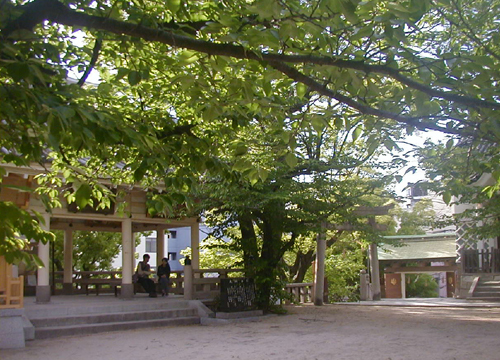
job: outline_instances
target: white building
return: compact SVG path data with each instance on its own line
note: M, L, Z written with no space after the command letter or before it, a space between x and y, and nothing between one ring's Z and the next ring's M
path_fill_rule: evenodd
M191 227L183 227L179 228L171 229L165 233L165 257L168 257L170 266L172 271L179 271L183 270L184 260L184 256L181 252L191 246ZM150 254L150 259L149 263L154 270L158 264L156 260L157 246L157 235L155 230L147 236L141 237L141 242L136 248L136 254L137 262L142 260L142 256L145 254ZM200 222L199 231L199 235L200 243L208 236L209 230L206 225ZM113 268L121 268L122 264L122 257L120 253L113 261Z

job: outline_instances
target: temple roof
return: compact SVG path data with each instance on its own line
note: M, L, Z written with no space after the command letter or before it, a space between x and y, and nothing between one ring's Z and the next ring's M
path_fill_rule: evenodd
M448 233L421 235L391 236L383 237L392 243L392 244L379 244L378 251L379 260L407 260L456 258L456 233ZM398 245L394 244L399 240Z

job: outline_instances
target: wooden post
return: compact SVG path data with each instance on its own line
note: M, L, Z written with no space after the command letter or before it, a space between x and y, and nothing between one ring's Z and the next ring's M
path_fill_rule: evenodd
M360 301L365 301L369 300L369 292L368 294L369 282L367 276L366 269L365 271L364 269L360 271Z
M49 274L50 248L50 243L44 244L40 242L38 244L38 255L45 266L38 268L37 275L36 300L37 303L45 303L50 302L51 292L50 293ZM44 223L40 225L42 229L48 231L50 230L50 214L43 214Z
M133 270L133 264L132 259L134 250L133 237L132 226L132 222L130 218L126 218L122 223L122 273L121 296L122 298L127 299L132 298L134 293L133 290L132 278Z
M199 237L199 224L197 221L195 224L191 225L190 230L191 228L191 264L193 269L199 269Z
M73 261L73 231L70 229L65 229L64 234L64 265L63 288L63 294L67 295L71 295L73 291L73 283L72 285L73 279L72 269Z
M161 228L157 229L156 239L157 249L157 256L156 261L157 267L161 264L161 260L165 257L165 232L164 228Z
M192 266L190 265L185 265L184 268L184 299L187 300L192 300L193 298L193 275Z
M314 303L317 307L323 305L324 287L325 260L326 245L325 234L325 225L326 224L322 223L320 232L317 237L317 246L315 280L315 286Z
M373 300L381 300L380 278L379 265L377 249L377 244L373 243L369 245L369 253L371 272L371 282L372 294Z

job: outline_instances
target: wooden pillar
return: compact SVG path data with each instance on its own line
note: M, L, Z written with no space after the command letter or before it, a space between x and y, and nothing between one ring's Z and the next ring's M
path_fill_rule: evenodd
M317 244L316 263L314 289L314 303L317 307L323 305L324 288L325 260L326 245L325 234L325 228L324 224L322 224L320 232L317 236Z
M73 233L72 229L65 229L64 234L64 264L63 287L63 294L67 295L71 295L73 291L73 283L72 285L73 279L72 273L73 259Z
M192 269L199 269L199 241L200 243L199 234L199 224L197 221L195 224L191 225L190 230L191 228L191 261Z
M184 299L187 300L192 300L193 298L193 278L192 265L185 265L184 268Z
M164 228L161 228L157 229L156 239L157 249L157 257L156 261L157 267L161 264L161 260L165 257L165 230Z
M132 226L132 222L130 218L126 218L122 223L122 278L121 293L121 297L125 299L133 298L133 286L132 282L133 266L134 246L133 239Z
M373 300L381 300L380 277L379 265L377 249L377 244L373 243L369 245L369 253L371 272L371 277L372 285L371 287Z
M405 299L406 297L406 275L405 273L401 273L401 295L402 299Z
M38 256L45 266L38 268L37 275L36 300L37 303L45 303L50 302L51 293L49 279L50 243L44 244L40 242L38 244ZM50 214L43 214L44 223L40 224L42 229L48 231L50 230Z

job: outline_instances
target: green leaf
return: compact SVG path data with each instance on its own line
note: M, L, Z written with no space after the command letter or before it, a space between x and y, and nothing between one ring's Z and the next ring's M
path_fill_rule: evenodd
M137 71L130 71L128 74L128 81L131 86L134 86L141 82L142 78L141 72Z
M356 10L356 6L349 0L340 0L340 4L341 10L346 19L353 24L358 23L359 21L358 17L355 12Z
M167 0L166 3L167 7L171 12L176 13L177 13L181 6L181 1L179 0Z
M450 204L452 195L451 194L451 193L447 191L445 192L444 192L442 196L443 196L443 201L448 205Z
M305 84L301 83L298 83L296 87L297 96L300 98L304 98L304 97L306 93L308 88Z
M30 69L27 63L14 62L16 63L9 64L7 67L7 71L10 77L16 82L24 79L29 77L30 75Z
M268 178L269 172L268 170L264 169L259 167L258 169L258 173L259 177L263 182Z
M340 130L341 128L342 130L344 126L344 122L342 118L338 117L337 116L334 120L334 124L336 128Z
M362 132L362 130L361 126L359 126L353 131L352 135L352 139L354 143L357 139L358 139Z
M325 120L323 116L314 116L312 119L312 125L318 134L321 134L327 125Z
M281 137L285 144L288 144L290 140L290 133L286 132L282 132L281 135Z
M297 165L298 161L297 157L292 153L288 153L285 157L285 160L287 164L290 168L294 168Z
M239 159L238 159L232 167L233 170L237 171L242 172L246 170L250 169L253 167L251 163L248 160L241 158Z
M241 156L247 154L248 150L248 148L245 144L239 143L235 149L234 151L234 155L237 156Z
M85 208L89 203L91 198L92 191L90 186L88 184L84 183L83 182L78 189L75 194L75 201L76 203L79 207L81 209Z
M58 106L56 109L56 111L60 114L61 118L65 119L66 120L73 118L76 114L75 110L69 107L63 106Z

